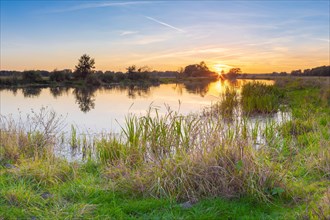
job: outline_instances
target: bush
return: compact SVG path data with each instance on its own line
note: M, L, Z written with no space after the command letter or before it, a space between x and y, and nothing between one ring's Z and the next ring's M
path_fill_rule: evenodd
M99 86L101 85L101 81L97 75L95 74L90 74L89 76L88 74L85 80L85 82L89 85L95 86Z
M22 77L23 75L23 81L32 83L34 82L38 82L42 80L42 78L39 72L32 70L28 71L24 71Z
M126 74L119 72L117 73L115 73L114 76L114 81L116 82L120 82L125 80L126 78Z
M108 73L105 73L101 75L100 76L100 80L105 83L110 83L114 82L115 76L115 74L110 72L106 72Z
M57 70L53 71L50 75L50 80L53 81L58 82L62 82L70 79L70 73L65 71L58 71Z

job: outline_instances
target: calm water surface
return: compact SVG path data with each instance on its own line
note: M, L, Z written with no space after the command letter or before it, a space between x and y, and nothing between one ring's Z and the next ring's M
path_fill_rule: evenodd
M173 110L178 111L182 114L188 114L192 112L197 112L219 100L219 95L229 86L233 87L240 91L242 85L250 80L237 80L234 84L227 81L203 82L194 82L182 84L162 84L158 86L146 87L116 87L96 89L53 88L29 88L10 90L4 89L0 91L0 113L5 116L12 115L13 118L17 118L21 115L24 116L33 110L38 111L43 107L53 110L58 114L63 116L68 128L72 124L79 128L79 130L92 132L109 131L116 132L120 131L120 125L123 125L126 116L130 113L140 115L145 114L149 107L158 108L160 113L165 113L167 104ZM273 81L265 80L257 80L269 84L273 84Z

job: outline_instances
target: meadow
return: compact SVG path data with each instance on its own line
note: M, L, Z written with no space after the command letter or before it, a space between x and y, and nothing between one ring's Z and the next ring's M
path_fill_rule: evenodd
M0 155L0 219L179 219L328 219L330 215L329 205L330 201L330 98L329 79L308 78L277 78L274 85L267 85L260 83L248 83L244 85L240 94L234 90L228 89L223 93L220 101L207 108L202 112L183 116L169 108L165 115L152 108L143 116L127 115L121 134L103 133L95 136L91 139L77 134L75 126L71 128L71 135L67 140L60 133L63 122L56 112L39 110L27 119L16 121L8 117L1 117ZM70 161L56 156L55 149L65 143L81 155L81 160ZM279 120L266 120L262 127L258 120L250 124L251 118L262 115L269 115L278 112L287 112L291 116Z

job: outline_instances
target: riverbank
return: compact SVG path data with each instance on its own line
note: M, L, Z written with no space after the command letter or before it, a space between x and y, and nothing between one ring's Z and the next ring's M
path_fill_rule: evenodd
M272 113L280 104L287 106L292 114L292 118L284 123L270 122L263 129L255 124L251 127L233 118L232 127L223 127L222 116L228 117L233 113L233 109L238 103L233 93L227 92L226 105L219 104L215 110L207 111L202 115L192 115L183 117L171 112L164 116L152 117L128 117L123 129L124 139L119 139L108 134L94 141L94 147L88 147L88 143L82 144L85 154L85 162L70 162L54 157L52 149L55 143L45 130L41 132L28 133L15 124L2 122L1 131L1 143L0 218L32 218L36 219L61 218L104 219L108 218L125 219L183 218L188 219L204 218L215 219L241 218L260 219L264 218L279 219L314 218L327 218L329 214L330 191L329 186L330 164L329 165L330 127L330 93L327 85L321 80L301 81L282 79L276 81L275 86L250 85L245 90L246 97L244 102L247 107L247 117L252 113L264 112ZM253 147L256 140L255 132L260 132L268 141L258 149ZM271 101L275 104L266 108L258 103Z

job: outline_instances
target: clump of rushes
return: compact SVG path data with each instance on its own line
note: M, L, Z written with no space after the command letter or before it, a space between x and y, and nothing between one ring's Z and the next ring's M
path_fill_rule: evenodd
M221 95L221 101L220 101L214 105L213 104L211 109L213 114L214 113L219 114L223 116L223 118L227 119L232 120L236 109L237 109L239 102L238 97L238 93L232 88L227 87L225 91Z
M234 121L229 124L224 124L220 117L191 115L187 116L182 116L170 110L164 115L160 115L157 110L150 110L146 116L142 117L134 116L127 118L123 131L127 143L121 144L116 138L112 137L107 140L103 138L97 144L97 149L100 160L108 165L105 173L116 185L119 189L150 196L171 198L176 200L216 196L229 198L252 194L262 200L268 200L270 196L269 192L276 188L284 189L283 176L266 158L262 152L253 148L253 142L251 138L244 139L240 136L241 130L237 129L239 121ZM249 134L253 131L245 131Z
M280 100L283 96L283 93L277 88L273 85L266 85L262 83L257 82L248 83L243 85L241 95L241 101L242 109L245 114L262 113L270 113L277 112L281 103Z

